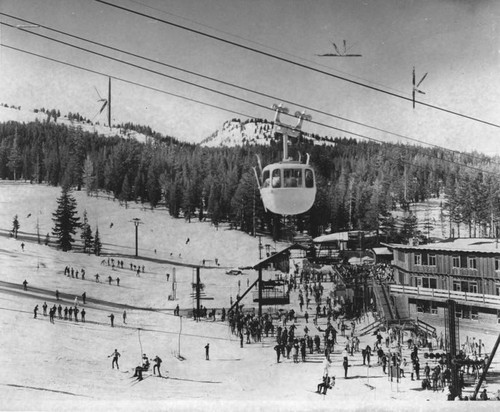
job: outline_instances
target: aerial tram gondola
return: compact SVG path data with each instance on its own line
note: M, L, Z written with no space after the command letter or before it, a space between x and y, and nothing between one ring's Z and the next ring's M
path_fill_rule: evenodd
M260 159L259 164L260 178L256 169L254 168L261 196L265 209L277 214L287 216L297 215L308 211L313 205L316 194L316 184L314 170L309 164L309 155L307 155L306 163L301 163L300 159L296 161L288 157L288 137L299 137L303 120L310 120L312 116L299 112L294 113L299 120L295 127L282 123L280 119L280 113L288 113L288 109L279 104L272 107L276 110L273 132L283 134L283 158L281 162L268 165L262 169Z

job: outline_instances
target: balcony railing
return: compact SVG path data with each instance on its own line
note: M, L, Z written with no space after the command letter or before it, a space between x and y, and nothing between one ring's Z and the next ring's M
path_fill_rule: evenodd
M401 285L390 285L390 292L397 294L404 294L413 296L432 297L434 298L449 299L464 301L471 303L478 303L492 305L500 308L500 296L468 292L455 291L442 289L435 289Z

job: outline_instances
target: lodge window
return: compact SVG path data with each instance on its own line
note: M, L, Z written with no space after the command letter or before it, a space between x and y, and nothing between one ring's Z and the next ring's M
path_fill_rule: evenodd
M460 266L460 257L458 256L453 256L452 259L452 267L455 268L459 268Z
M420 313L430 313L430 305L428 301L418 301L416 302L417 312Z
M430 310L431 314L435 314L436 315L438 314L437 303L435 302L431 302L430 306Z
M428 262L429 266L436 266L436 255L429 255L428 258L429 261Z
M458 318L467 319L478 320L479 316L478 315L478 311L477 307L467 306L458 305L456 309L456 317ZM497 311L497 321L499 318L500 311Z
M420 254L415 254L414 257L414 264L417 265L422 265L422 255Z
M418 313L437 314L437 306L436 302L432 302L421 300L417 300L416 303L416 308Z
M459 291L471 293L478 293L478 286L476 281L454 281L453 284L453 290L455 291Z
M422 287L427 288L437 289L437 279L433 278L422 277Z
M471 269L477 269L477 262L476 257L469 257L468 260L468 268Z

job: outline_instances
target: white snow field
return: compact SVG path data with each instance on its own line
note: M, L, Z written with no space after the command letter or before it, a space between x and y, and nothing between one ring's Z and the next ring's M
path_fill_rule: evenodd
M192 291L193 269L185 264L204 265L200 271L205 297L212 298L201 303L209 308L227 308L238 292L243 293L257 275L249 269L240 276L229 276L224 273L229 268L253 265L258 262L258 239L223 226L217 229L209 223L170 218L165 210L149 210L131 202L128 209L105 197L87 197L84 192L73 192L81 215L86 208L93 230L97 222L104 248L102 257L75 252L65 253L44 245L45 234L51 231L51 218L61 191L57 188L23 183L0 182L0 410L172 410L235 411L384 410L492 409L493 402L446 402L446 392L421 391L420 381L411 381L408 374L400 383L390 382L379 366L363 367L360 353L350 356L349 379L344 379L341 354L345 337L338 337L330 373L337 377L335 387L325 396L314 393L324 371L322 354L307 355L307 362L294 363L290 358L276 364L275 341L271 336L258 343L240 345L239 339L231 334L226 323L205 320L198 322L187 316L173 317L173 310L178 303L182 316L193 307ZM57 319L52 324L42 310L42 304L72 306L77 296L79 309L86 308L86 323ZM140 364L143 352L150 358L161 356L163 379L146 372L143 382L132 379L133 369ZM135 258L135 230L132 218L140 218L143 224L139 226L139 258ZM476 336L481 337L490 352L497 335L478 331ZM18 240L8 236L16 213L21 225ZM121 353L119 370L111 368L111 354L116 349ZM124 270L107 266L107 259L124 260ZM78 279L63 275L67 265L81 272ZM302 335L306 323L301 313L298 318L296 335ZM170 300L174 268L177 282L176 300ZM361 336L361 347L373 344L374 336ZM130 263L146 267L138 277L130 268ZM300 312L296 293L292 293L291 307ZM496 382L486 384L490 395L500 387ZM250 292L244 302L246 307L254 306ZM205 346L210 343L210 360L205 360ZM312 323L307 323L312 335L319 333ZM37 243L37 216L42 244ZM35 305L40 306L37 319L32 315ZM114 327L110 326L110 313L115 314ZM359 328L373 319L368 315ZM127 313L126 325L121 317L125 309ZM82 267L86 273L85 280L80 279ZM85 291L87 298L84 306L81 296ZM95 273L100 274L100 283L95 282ZM27 291L23 290L23 280L28 282ZM61 300L56 302L56 289ZM494 371L499 369L495 358ZM214 265L217 257L221 267Z

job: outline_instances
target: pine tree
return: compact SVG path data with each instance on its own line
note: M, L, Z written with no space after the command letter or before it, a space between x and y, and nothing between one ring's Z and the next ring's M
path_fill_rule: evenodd
M53 233L58 239L59 245L64 252L72 249L72 244L74 240L72 236L76 233L76 229L80 227L79 218L75 215L77 214L76 207L76 201L70 193L68 187L63 187L61 197L57 200L58 206L56 211L53 215L54 226L53 229Z
M83 241L84 246L83 247L84 253L90 253L92 249L94 241L91 228L88 222L87 213L85 209L83 216L83 223L81 227L82 229L81 233L81 237Z
M12 232L15 238L16 240L20 226L18 219L18 215L15 215L14 219L13 220L13 227Z
M83 180L86 190L87 196L91 196L93 191L96 190L96 178L94 174L94 168L92 160L91 160L89 155L87 155L87 156L84 163L83 172Z
M7 165L13 175L15 181L16 179L17 181L17 173L21 165L22 159L17 146L17 135L16 133L16 138L14 142L14 145L11 150L9 156ZM17 129L16 132L17 134Z
M102 248L102 242L101 244L98 228L97 226L96 228L94 240L94 252L96 256L100 256L100 255Z
M131 191L128 175L126 175L123 181L120 194L119 199L125 203L125 208L127 209L128 208L128 204L127 203L130 197Z

